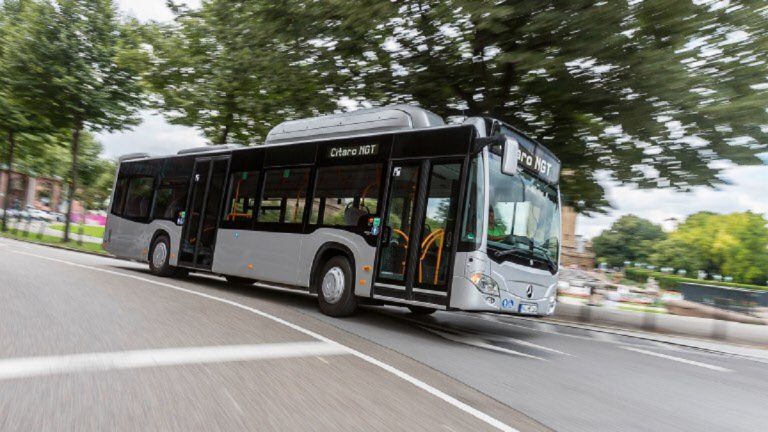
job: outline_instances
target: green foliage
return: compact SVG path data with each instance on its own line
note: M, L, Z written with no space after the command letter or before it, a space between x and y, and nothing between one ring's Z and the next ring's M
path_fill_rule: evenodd
M566 2L527 1L409 0L394 2L367 0L300 1L208 0L199 12L179 8L175 24L158 27L154 41L156 71L152 80L171 121L199 127L214 142L260 143L267 129L284 118L333 110L332 101L343 97L379 104L398 102L417 103L444 116L488 115L501 118L527 131L554 150L564 163L563 190L566 203L581 203L581 212L600 211L608 205L596 174L603 169L617 182L645 187L670 187L682 190L721 182L711 161L726 158L738 164L760 164L755 154L765 148L768 90L762 85L768 70L768 30L763 2L733 0L727 10L712 2L653 0L640 2L575 0Z
M54 128L71 132L70 150L72 158L69 180L68 216L77 190L78 159L81 134L84 130L97 131L120 130L138 123L137 111L143 105L141 80L143 69L140 40L133 25L119 23L114 0L28 0L18 16L18 23L6 40L3 69L15 76L23 77L13 94L26 109L47 120ZM69 234L68 228L65 232L65 241Z
M710 280L702 280L678 276L654 271L646 269L636 268L628 268L624 270L627 279L641 283L645 283L649 277L654 277L662 289L673 290L681 283L695 283L735 288L759 290L768 290L768 287L764 286L738 283L723 282Z
M324 48L313 46L305 27L312 24L301 12L306 5L299 1L283 1L279 2L218 0L204 2L200 11L178 8L176 21L169 25L157 25L146 30L154 53L153 61L154 69L149 81L160 96L159 108L163 109L171 123L198 127L215 144L235 143L252 144L263 142L269 128L286 118L314 115L332 110L336 106L328 91L332 83L328 69L318 67L316 51Z
M142 105L140 87L141 70L124 53L133 51L123 45L132 43L121 36L123 28L117 21L115 5L112 0L59 0L55 2L43 1L30 2L21 15L21 20L15 35L8 42L8 70L24 73L25 85L19 88L18 95L28 107L60 129L118 130L137 123L136 111Z
M685 269L691 275L702 269L709 274L719 274L732 276L735 281L763 285L768 277L768 221L761 215L749 212L722 215L705 212L701 212L690 216L665 241L658 244L650 261L660 266L668 266L678 269Z
M526 1L408 0L388 3L390 9L367 15L351 1L335 1L333 17L356 16L355 25L363 35L350 51L338 49L332 54L343 58L343 64L350 72L345 92L377 102L416 102L444 116L485 114L504 119L529 132L555 151L564 163L563 189L567 202L583 201L582 210L594 211L607 204L594 174L599 170L608 170L614 180L644 187L671 187L684 190L696 185L711 185L720 182L709 162L716 159L729 159L737 163L761 163L755 154L766 146L766 131L758 126L768 123L768 89L749 86L765 82L768 38L763 2L731 1L727 11L708 2L676 2L657 0L634 2L576 0L565 2Z
M73 226L72 227L73 231L78 233L82 230L83 235L93 237L99 238L103 238L105 229L103 226L93 225L82 225L78 224ZM54 230L60 231L64 231L64 224L51 224L49 227Z
M666 236L661 227L649 221L633 215L625 215L614 222L610 228L593 239L592 245L598 261L604 262L613 267L621 267L625 261L639 262L648 260L656 244L663 241Z

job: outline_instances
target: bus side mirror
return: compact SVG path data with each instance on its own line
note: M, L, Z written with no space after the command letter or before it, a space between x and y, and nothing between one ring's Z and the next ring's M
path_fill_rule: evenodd
M517 140L511 137L506 137L503 150L502 165L501 169L502 173L509 175L517 175L517 168L519 157L519 144Z

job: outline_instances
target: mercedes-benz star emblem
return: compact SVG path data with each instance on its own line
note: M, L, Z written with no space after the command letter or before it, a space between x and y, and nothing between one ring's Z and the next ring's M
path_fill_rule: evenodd
M528 298L531 298L533 295L533 286L529 284L526 290L526 294Z

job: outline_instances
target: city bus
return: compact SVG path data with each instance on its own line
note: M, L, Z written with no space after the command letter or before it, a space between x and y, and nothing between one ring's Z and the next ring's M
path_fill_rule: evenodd
M477 311L542 316L554 313L561 245L559 176L561 163L551 151L503 121L476 116L455 124L446 124L440 116L418 107L398 105L285 122L272 129L261 146L222 145L188 149L166 158L135 154L120 157L104 238L104 249L117 257L148 263L151 273L161 276L178 276L193 271L222 275L231 283L301 290L316 294L321 312L333 316L351 315L359 304L402 305L419 315L441 310Z

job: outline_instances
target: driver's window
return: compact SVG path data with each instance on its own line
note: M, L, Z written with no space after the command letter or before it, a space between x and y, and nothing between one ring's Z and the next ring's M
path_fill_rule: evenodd
M358 226L369 217L378 213L378 200L382 166L378 164L325 167L317 169L316 184L310 220L311 224L334 226Z

